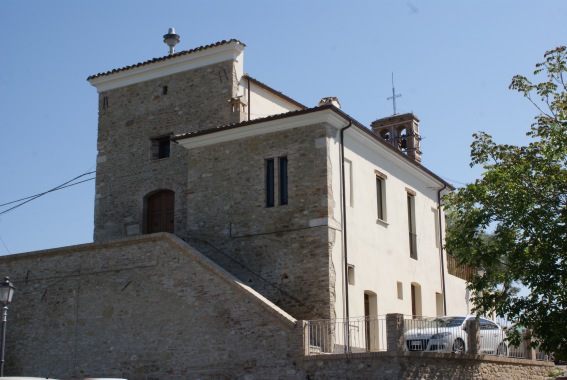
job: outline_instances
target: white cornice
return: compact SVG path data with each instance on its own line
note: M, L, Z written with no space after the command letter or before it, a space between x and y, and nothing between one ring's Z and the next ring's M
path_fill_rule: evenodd
M316 124L325 123L333 127L338 129L347 125L344 119L336 113L329 109L323 110L262 122L252 124L245 126L228 129L220 130L216 132L184 138L176 141L182 146L188 149L198 148L220 143L276 132Z
M308 113L272 120L229 129L222 129L216 132L193 136L176 140L178 144L188 149L198 148L237 140L290 129L323 123L334 128L338 131L348 125L349 119L328 108ZM405 158L390 149L382 143L365 132L355 125L345 131L345 137L350 138L387 159L403 170L421 179L432 188L443 187L443 182L433 176L429 172L410 162Z
M89 80L92 85L97 88L97 92L101 92L169 75L202 67L229 60L237 60L243 51L244 46L235 41L224 44L210 47L161 61L155 62L150 62L137 67L133 67L122 71L99 76Z

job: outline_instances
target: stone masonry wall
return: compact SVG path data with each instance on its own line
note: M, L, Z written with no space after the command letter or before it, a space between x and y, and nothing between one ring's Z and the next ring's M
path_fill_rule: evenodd
M327 135L333 132L322 125L313 125L189 150L188 207L188 240L222 266L298 319L317 319L333 317L335 280L330 255L336 232L328 226L328 183ZM278 205L278 156L288 158L289 201L287 205ZM276 207L266 207L266 161L275 157L275 173ZM264 279L275 285L269 285Z
M115 377L132 379L166 379L273 378L274 374L295 378L300 372L295 363L303 354L303 326L238 283L228 274L173 235L162 233L86 245L0 257L0 267L3 275L9 275L17 288L8 316L7 342L5 375L31 376L57 378Z
M17 288L13 301L9 307L5 375L68 379L95 377L118 377L132 380L143 379L322 379L337 378L360 379L504 379L544 379L554 364L489 356L402 352L379 352L305 356L307 345L306 322L295 320L173 235L162 233L117 240L0 257L1 275L9 275Z
M181 235L187 230L186 196L187 186L187 151L172 142L170 158L152 159L152 138L171 134L201 130L228 124L234 117L229 101L237 92L237 81L233 73L233 61L226 61L217 64L184 72L115 89L99 94L99 116L94 241L101 241L145 232L145 221L144 198L153 191L167 189L175 191L175 233Z
M372 352L374 353L319 356L306 357L302 362L301 366L305 373L306 378L313 380L320 379L335 379L340 378L359 379L395 380L417 379L440 380L486 380L519 379L541 380L546 379L549 372L553 367L553 363L538 362L516 359L470 355L424 353L398 353Z

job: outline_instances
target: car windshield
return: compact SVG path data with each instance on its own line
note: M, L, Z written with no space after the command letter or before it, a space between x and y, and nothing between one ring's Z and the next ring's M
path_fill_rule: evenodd
M438 318L432 319L428 321L427 322L423 327L427 328L430 327L460 327L463 323L465 319L465 317L440 317Z

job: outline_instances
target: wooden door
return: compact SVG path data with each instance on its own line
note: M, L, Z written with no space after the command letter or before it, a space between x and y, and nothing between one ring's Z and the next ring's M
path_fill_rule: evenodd
M169 190L162 190L149 197L147 203L148 216L147 223L147 233L164 232L174 233L174 192Z

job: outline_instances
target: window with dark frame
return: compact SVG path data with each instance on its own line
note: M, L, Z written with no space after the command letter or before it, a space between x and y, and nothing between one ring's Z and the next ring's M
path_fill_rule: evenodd
M284 155L283 157L266 159L265 171L266 177L266 207L274 207L276 204L276 186L278 190L277 198L279 206L286 205L288 204L288 159ZM278 174L276 184L276 170ZM276 166L276 161L277 163L277 169Z
M417 254L417 237L415 229L415 193L410 193L408 190L407 197L407 201L408 223L409 239L410 257L416 260L418 259Z
M383 173L378 170L374 170L376 177L376 191L377 213L377 220L385 223L387 219L387 206L386 183L387 175Z
M376 188L377 210L377 216L379 220L385 220L385 216L384 207L385 207L384 200L384 179L380 177L376 177Z
M267 159L266 162L266 207L274 207L275 201L274 193L275 189L274 182L274 159Z
M279 172L280 174L279 179L280 179L279 184L280 205L288 205L288 162L287 157L279 157Z
M151 145L151 156L153 160L157 160L170 157L171 152L170 137L169 135L165 136L162 136L151 139L152 144Z

